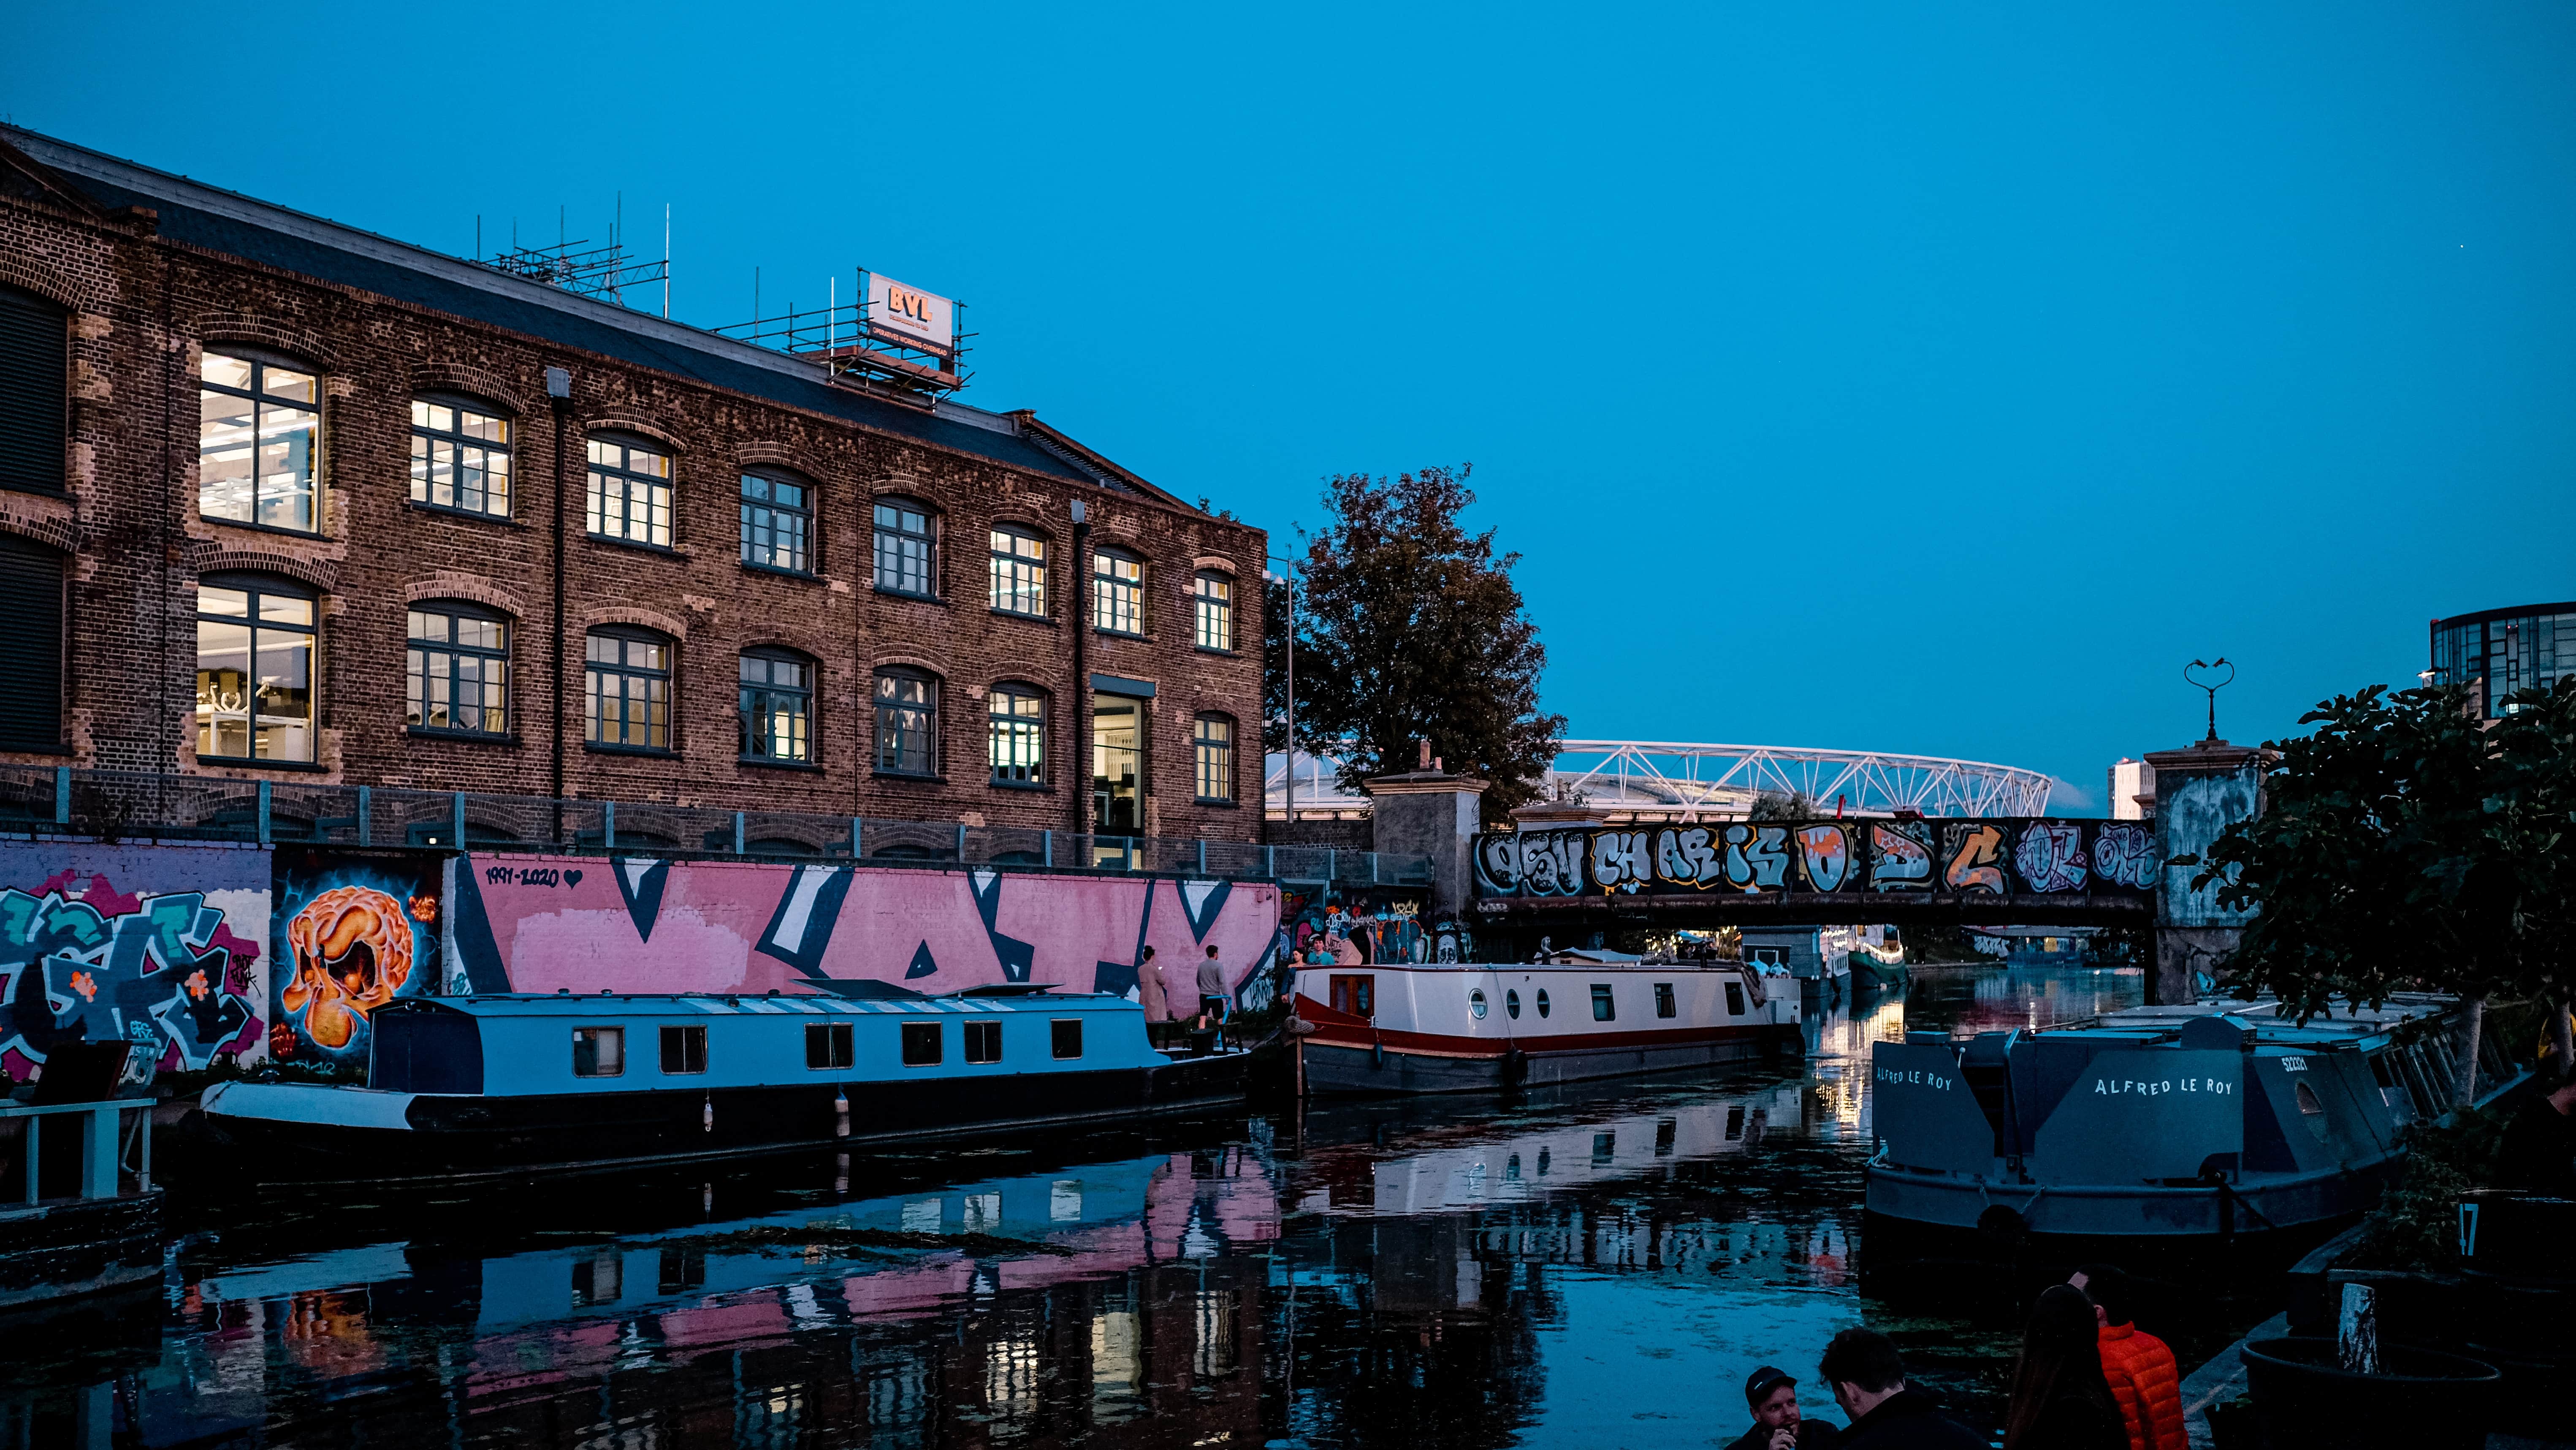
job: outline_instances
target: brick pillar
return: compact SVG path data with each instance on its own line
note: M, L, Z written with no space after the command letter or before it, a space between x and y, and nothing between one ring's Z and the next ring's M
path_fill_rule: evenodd
M1434 882L1427 920L1461 916L1466 909L1471 867L1471 843L1479 823L1479 798L1489 783L1433 770L1369 779L1365 784L1372 799L1371 820L1373 848L1381 853L1426 855L1432 860Z
M2203 855L2227 827L2261 813L2261 751L2210 738L2180 750L2147 753L2144 760L2153 769L2156 830L2160 860L2183 854ZM2197 972L2216 974L2221 963L2236 950L2251 912L2222 909L2215 900L2215 888L2195 891L2190 884L2202 867L2166 866L2156 895L2155 962L2147 984L2150 1004L2189 1004L2198 994Z

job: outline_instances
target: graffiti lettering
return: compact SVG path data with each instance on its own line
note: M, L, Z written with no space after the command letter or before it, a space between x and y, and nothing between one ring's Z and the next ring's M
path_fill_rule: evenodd
M1488 893L1509 895L1517 892L1521 884L1521 859L1522 837L1510 834L1490 834L1480 838L1474 853L1480 888Z
M2080 828L2076 823L2042 821L2023 829L2015 851L2015 866L2032 892L2051 893L2081 890L2089 874L2087 860L2082 849Z
M2007 884L2001 867L2003 831L1990 823L1968 826L1952 826L1948 832L1948 862L1943 876L1951 890L1968 893L2007 894Z
M2093 854L2093 865L2097 878L2103 883L2143 890L2153 887L2158 870L2153 829L2141 823L2115 822L2099 827Z
M1725 870L1728 883L1746 892L1784 889L1790 860L1786 848L1788 829L1781 825L1731 825L1725 829Z
M1522 876L1530 895L1578 895L1584 888L1584 861L1586 845L1582 834L1574 832L1538 833L1524 839L1521 863Z
M1650 881L1652 875L1648 849L1649 833L1644 831L1604 831L1594 834L1591 849L1591 865L1594 883L1606 890L1633 892Z
M260 948L234 933L225 910L210 906L202 890L128 896L115 891L105 874L90 874L85 884L69 870L44 883L39 896L12 888L0 892L0 1069L10 1080L26 1080L60 1042L121 1040L161 1045L161 1068L205 1068L218 1053L256 1056L264 1032L255 970Z
M1800 857L1809 883L1816 891L1831 892L1841 889L1853 866L1851 844L1843 827L1819 824L1802 828L1796 833Z
M542 887L577 886L583 877L579 870L564 871L554 868L514 868L507 866L494 866L485 869L482 875L485 884L503 886L512 885Z
M1664 880L1703 890L1723 878L1723 864L1714 846L1713 832L1703 826L1677 829L1664 829L1657 833L1657 873Z
M1928 890L1931 884L1932 860L1928 838L1900 827L1876 824L1871 827L1872 852L1871 889L1875 891L1897 891Z

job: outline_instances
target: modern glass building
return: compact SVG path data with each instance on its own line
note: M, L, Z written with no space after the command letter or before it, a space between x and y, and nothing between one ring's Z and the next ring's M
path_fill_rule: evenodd
M2434 684L2478 684L2482 715L2491 719L2502 713L2504 700L2515 691L2530 686L2548 686L2576 671L2576 601L2491 610L2431 621L2431 667Z

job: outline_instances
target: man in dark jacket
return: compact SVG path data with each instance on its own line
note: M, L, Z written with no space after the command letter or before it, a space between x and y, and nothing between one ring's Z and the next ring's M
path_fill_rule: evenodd
M1938 1399L1926 1391L1907 1387L1901 1358L1892 1340L1873 1331L1856 1328L1840 1332L1827 1346L1820 1365L1820 1374L1851 1421L1838 1439L1839 1450L1987 1450L1988 1441L1940 1411Z
M1839 1443L1835 1429L1827 1422L1803 1418L1797 1401L1795 1380L1778 1367L1762 1366L1746 1382L1745 1393L1755 1424L1725 1450L1835 1450Z

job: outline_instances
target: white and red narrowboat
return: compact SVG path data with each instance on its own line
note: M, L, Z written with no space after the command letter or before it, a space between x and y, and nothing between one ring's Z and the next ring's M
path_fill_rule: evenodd
M1466 1092L1679 1070L1737 1061L1803 1054L1798 992L1785 973L1738 961L1658 961L1601 951L1563 951L1531 964L1431 964L1319 965L1299 969L1295 1003L1300 1082L1309 1095L1351 1095Z

